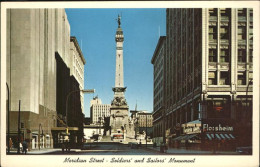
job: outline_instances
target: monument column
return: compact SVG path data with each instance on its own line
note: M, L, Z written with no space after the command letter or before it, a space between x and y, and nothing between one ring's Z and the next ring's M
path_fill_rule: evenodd
M124 135L124 139L126 135L126 129L128 126L128 107L124 94L126 87L124 87L123 63L123 44L124 38L123 31L121 27L121 18L122 17L118 16L118 27L116 33L115 39L116 43L116 61L115 82L115 86L112 90L114 91L114 97L111 103L111 107L110 112L111 116L110 117L111 135L116 134L120 134Z

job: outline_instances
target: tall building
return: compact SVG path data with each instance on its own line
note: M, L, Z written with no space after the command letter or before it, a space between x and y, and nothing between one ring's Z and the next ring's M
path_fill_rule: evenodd
M63 59L66 59L69 55L69 48L70 28L64 9L8 9L7 12L7 67L7 83L10 89L10 122L12 122L10 125L11 138L14 138L13 143L17 144L16 138L17 134L17 116L19 99L21 102L21 111L22 137L29 142L29 149L39 148L38 147L39 135L40 138L41 147L52 147L53 139L51 132L51 128L56 126L56 85L56 70L55 51L58 51ZM40 136L39 134L39 126L41 129L43 134Z
M7 9L7 49L6 78L10 91L10 133L9 137L12 138L15 147L18 147L18 120L19 100L21 100L21 106L20 123L21 132L20 139L28 141L29 149L44 148L52 148L56 140L53 135L58 126L64 126L66 114L65 101L66 96L69 90L75 90L77 86L76 79L70 76L70 71L68 64L70 61L70 26L64 9ZM76 105L75 96L71 98L72 102L69 106L75 108L68 110L74 113ZM72 115L71 119L74 119L75 114ZM61 81L65 81L58 84L56 84ZM81 115L83 118L81 109L80 108Z
M82 90L84 89L84 66L86 63L86 61L81 50L77 40L76 37L72 36L71 38L70 36L70 54L69 61L68 65L70 69L70 74L74 76L79 84L79 89ZM81 103L81 107L83 114L84 112L84 95L82 91L80 94Z
M211 148L218 144L218 149L232 149L237 146L252 146L252 107L253 51L253 10L245 8L241 9L231 8L205 8L201 9L167 9L167 23L166 50L164 69L165 67L165 92L164 97L165 119L165 129L163 133L167 132L166 141L170 146L174 146L178 143L193 141L193 143L201 143L204 148ZM186 132L192 132L192 135ZM203 128L195 128L199 126Z
M122 17L118 16L118 27L116 33L115 39L116 43L116 61L115 82L115 86L113 89L114 93L114 97L111 104L110 114L110 120L111 134L119 133L123 134L128 125L128 107L124 94L125 90L126 92L126 87L124 87L123 66L123 46L124 38L123 31L121 27L121 18Z
M164 107L164 92L165 88L164 84L165 84L164 80L165 76L164 69L164 61L166 53L166 36L161 36L159 39L158 43L154 52L151 62L153 65L153 78L154 82L153 87L154 88L153 95L153 142L159 144L164 141L163 140L163 129L165 129L164 124L165 120L163 119L164 117L165 112Z
M92 101L91 99L90 106L90 113L91 123L94 124L99 124L104 123L104 121L106 117L110 117L110 109L111 105L109 104L102 104L101 98L100 100L98 97L95 97L95 99L94 97Z

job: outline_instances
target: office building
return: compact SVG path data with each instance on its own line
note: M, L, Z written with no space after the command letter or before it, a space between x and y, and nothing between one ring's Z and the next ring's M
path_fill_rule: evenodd
M70 36L70 55L68 65L70 69L70 74L74 76L78 82L79 84L79 89L82 90L84 89L84 66L86 63L86 61L81 50L76 37L72 36L71 38ZM84 111L84 95L82 91L80 94L81 103L81 107L83 113Z
M101 98L100 100L98 97L94 97L92 101L91 99L90 106L90 117L93 125L94 124L103 124L106 117L110 117L110 109L111 105L109 104L102 104Z
M164 141L163 140L163 132L165 128L164 125L165 120L163 119L164 117L165 112L164 107L164 93L165 89L164 83L165 85L164 78L164 74L165 76L164 69L164 62L166 51L166 38L165 36L161 36L158 42L152 58L151 62L153 65L153 78L154 82L153 87L153 114L153 142L159 144Z
M21 130L20 141L25 140L28 142L29 149L47 148L51 148L60 140L53 135L65 131L56 127L66 128L66 95L71 90L75 90L78 85L73 75L70 77L70 70L68 64L70 61L70 26L64 9L7 9L7 36L6 77L7 83L9 87L10 99L10 134L7 133L14 143L14 147L18 147L18 120L19 100L21 101L20 110L20 124L19 126ZM80 109L72 105L81 105L75 102L76 95L70 99L71 104L67 105L70 107L68 115L74 112L69 119L73 120L74 115L78 117L77 123L81 119L74 113ZM74 122L67 125L75 126ZM83 122L83 115L81 109L80 110ZM83 135L83 126L81 129Z
M204 149L216 147L219 149L233 149L237 146L252 146L252 102L253 56L253 10L246 8L220 8L186 9L167 9L167 21L166 52L164 68L164 77L165 92L164 96L165 122L163 133L165 133L165 141L171 147L175 147L188 142L196 143Z

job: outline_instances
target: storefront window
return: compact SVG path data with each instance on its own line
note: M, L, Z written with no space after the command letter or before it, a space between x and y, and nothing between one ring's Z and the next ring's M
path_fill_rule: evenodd
M223 98L223 100L212 100L208 101L207 111L208 115L208 118L230 118L231 115L230 108L231 103L230 102L227 98Z

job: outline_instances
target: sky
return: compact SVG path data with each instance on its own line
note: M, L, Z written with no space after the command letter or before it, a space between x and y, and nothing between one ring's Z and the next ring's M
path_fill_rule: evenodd
M115 73L116 49L115 34L118 26L117 21L118 14L122 15L121 20L121 26L123 30L124 36L123 54L124 58L124 84L127 88L125 93L125 97L129 107L129 110L134 110L137 103L137 110L146 110L149 112L153 112L153 66L151 62L152 57L160 36L166 36L166 9L119 9L66 9L67 16L70 26L71 35L76 37L81 48L86 62L84 69L84 85L85 89L95 89L95 94L84 94L84 111L85 117L90 117L90 101L94 96L98 96L102 101L103 104L110 104L113 99L114 92L111 90L115 85Z

